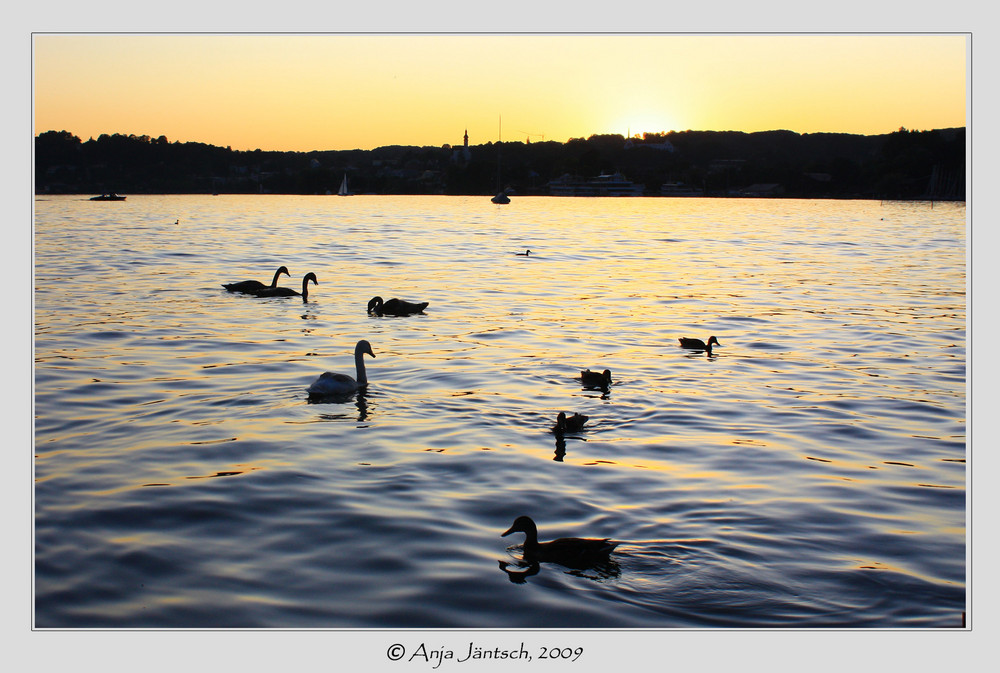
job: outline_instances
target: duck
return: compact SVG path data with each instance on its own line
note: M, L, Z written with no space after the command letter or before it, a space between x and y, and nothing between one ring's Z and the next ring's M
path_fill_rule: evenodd
M365 354L375 357L370 344L367 340L362 339L357 342L354 353L357 379L344 374L327 372L320 375L308 388L308 392L311 397L344 396L352 394L366 387L368 382L363 358Z
M522 515L517 517L509 529L502 533L501 538L516 532L522 532L526 535L523 547L524 559L529 562L548 561L571 567L587 566L596 562L606 561L608 556L620 543L609 539L560 538L547 542L539 542L536 524L529 516Z
M528 249L524 251L526 252L520 253L515 253L515 255L520 256L530 256L531 252L530 249Z
M422 302L418 303L392 298L386 302L379 296L375 296L368 302L367 311L369 314L374 313L380 316L385 315L404 316L416 313L422 313L425 308L429 305L429 302Z
M566 432L577 432L581 431L585 423L589 420L588 416L576 413L568 417L564 412L560 411L557 416L556 424L553 426L552 431L557 434L562 434Z
M271 286L265 286L262 282L255 280L248 280L221 285L227 290L231 292L251 293L255 293L266 288L276 288L279 277L282 274L290 276L289 272L286 266L280 266L274 274Z
M308 283L311 282L318 285L318 281L316 276L312 271L303 276L301 293L288 288L276 286L268 287L252 292L258 297L272 297L295 296L302 296L304 300L308 297Z
M584 385L589 386L607 388L611 383L611 374L610 370L606 369L599 373L588 369L581 371L581 379Z
M679 338L678 340L682 348L695 350L703 350L711 353L712 345L721 345L715 336L710 336L707 343L700 339L692 338Z

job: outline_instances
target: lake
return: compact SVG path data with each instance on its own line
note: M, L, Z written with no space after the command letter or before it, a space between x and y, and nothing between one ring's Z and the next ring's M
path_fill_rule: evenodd
M962 628L967 607L966 204L740 199L514 197L505 207L478 196L129 196L126 202L98 203L81 196L36 197L34 229L34 624L36 628L531 629ZM619 540L609 559L581 568L523 561L522 533L501 537L519 514L533 517L543 540L572 535ZM347 398L311 400L305 389L325 370L354 375L354 347L369 340L368 389ZM282 264L291 271L278 284L298 290L307 271L317 275L307 297L260 298L225 291L221 283L271 277ZM403 317L369 315L365 305L375 296L430 302L424 313ZM551 431L559 410L590 416L583 430L558 436ZM607 389L583 386L580 371L610 369ZM719 340L711 353L680 348L679 336Z

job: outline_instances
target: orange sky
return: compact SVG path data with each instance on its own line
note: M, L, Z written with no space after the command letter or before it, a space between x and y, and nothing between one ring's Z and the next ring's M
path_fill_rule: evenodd
M297 151L368 148L393 144L428 145L459 144L467 127L473 145L495 140L501 114L504 140L559 140L601 133L636 133L691 129L708 130L886 133L900 128L927 129L966 125L966 35L142 35L36 34L33 39L35 133L64 129L84 139L106 133L126 133L249 149Z

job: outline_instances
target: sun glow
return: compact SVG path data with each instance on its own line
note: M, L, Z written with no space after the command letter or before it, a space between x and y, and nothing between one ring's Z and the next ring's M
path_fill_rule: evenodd
M625 115L611 126L610 133L621 133L624 137L641 138L646 134L667 133L678 129L670 117L666 115L642 112L644 113Z
M497 140L497 117L502 114L505 139L524 140L530 133L557 142L598 134L638 135L683 130L752 131L784 129L796 132L889 133L899 128L926 129L965 126L967 37L960 35L823 36L533 35L327 35L323 36L183 35L37 35L33 38L35 133L63 129L85 140L103 133L125 133L251 149L290 151L369 148L392 144L435 145L460 143L466 129L473 145ZM497 86L497 78L517 77L518 87Z

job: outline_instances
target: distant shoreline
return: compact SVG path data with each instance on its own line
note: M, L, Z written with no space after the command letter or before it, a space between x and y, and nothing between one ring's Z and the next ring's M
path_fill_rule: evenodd
M966 131L965 127L924 131L905 130L874 136L828 133L800 134L789 131L745 132L686 131L644 135L640 139L611 134L571 139L566 142L512 142L433 147L391 146L367 150L295 152L241 151L199 143L170 142L164 137L106 134L84 142L66 131L49 131L35 136L34 194L262 194L335 194L346 176L352 194L492 196L501 190L512 196L547 196L748 197L964 201L966 184Z

